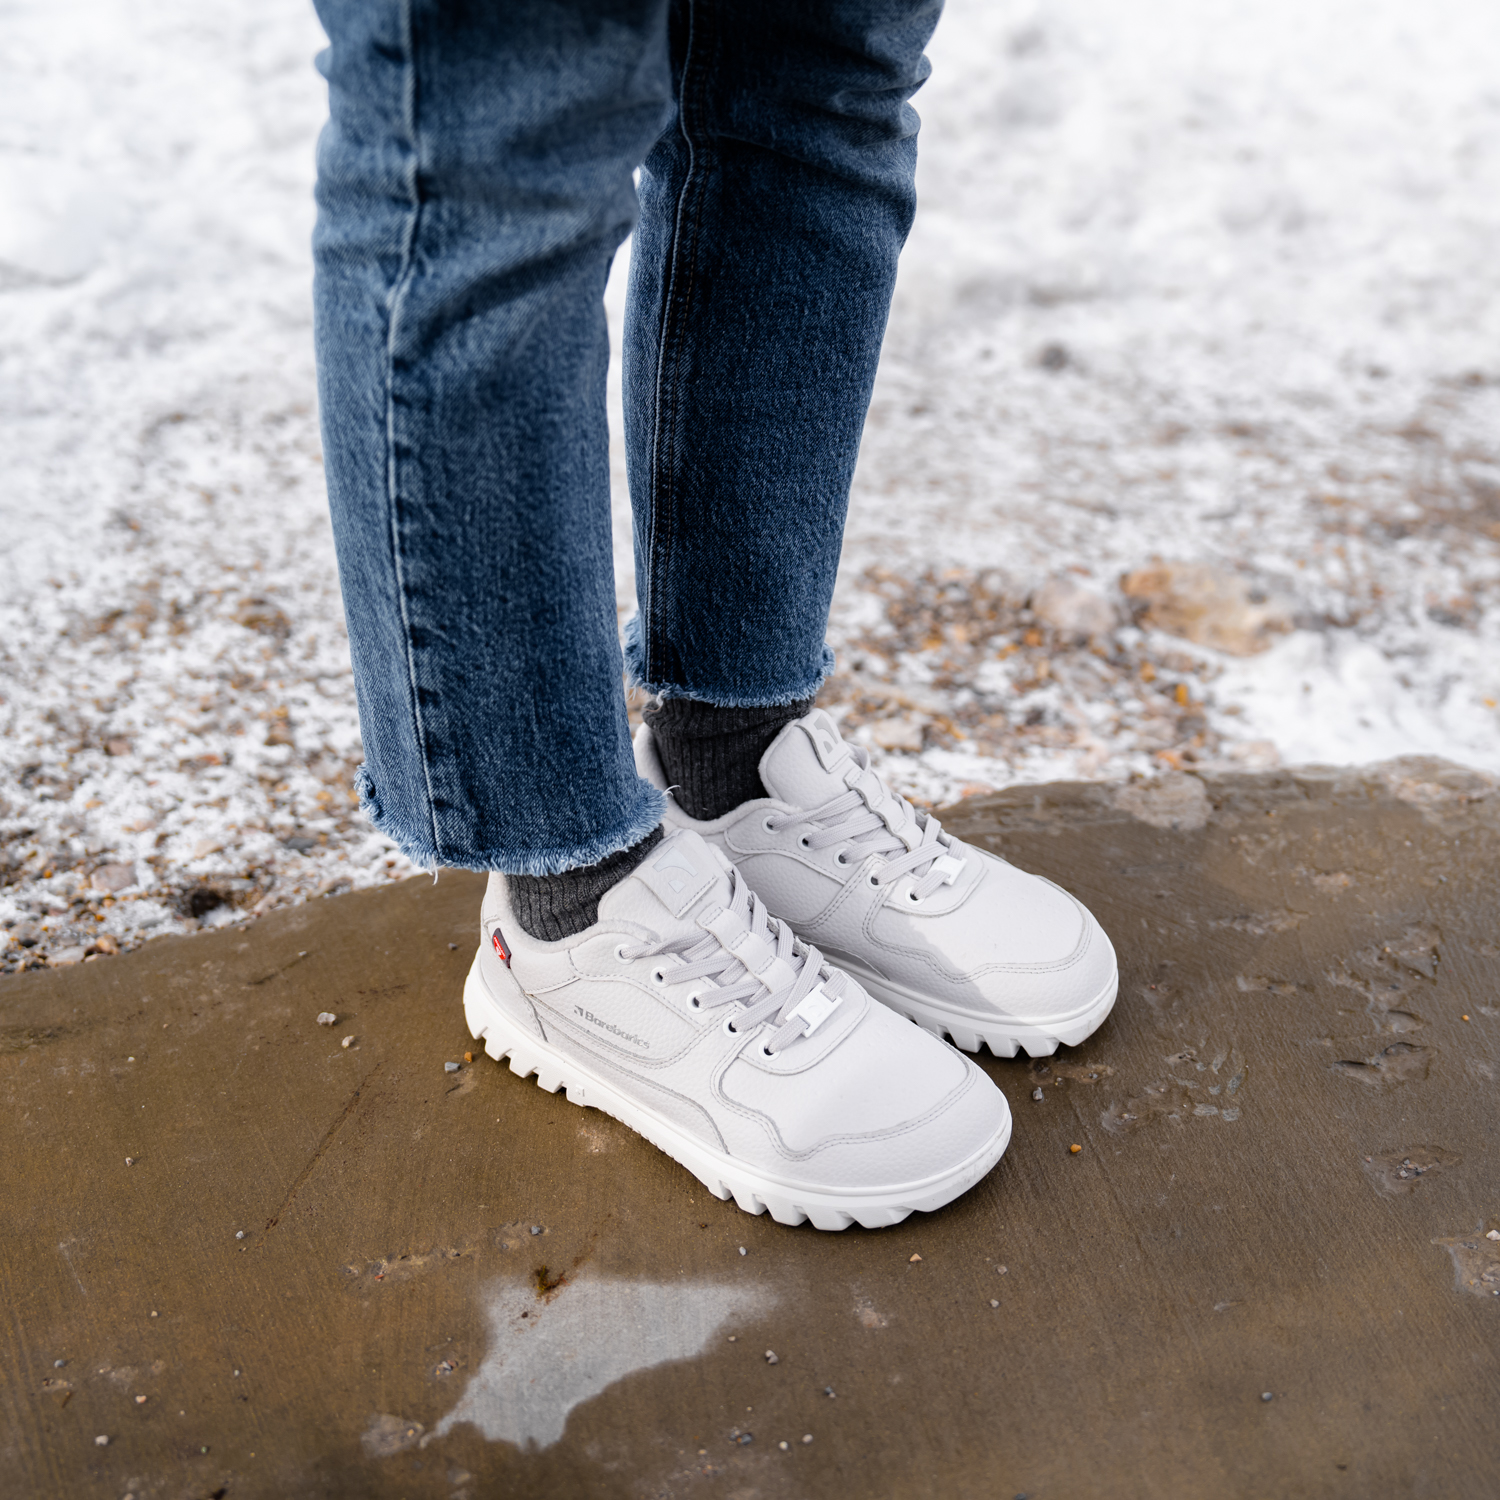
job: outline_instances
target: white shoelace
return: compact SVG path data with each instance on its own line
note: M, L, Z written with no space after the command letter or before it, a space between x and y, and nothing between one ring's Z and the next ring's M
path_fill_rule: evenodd
M917 875L910 898L917 902L953 880L962 869L965 860L956 853L954 838L942 830L939 820L927 813L917 811L907 799L888 789L871 770L868 751L851 745L849 749L858 769L845 779L850 789L814 809L766 816L766 826L773 831L802 821L815 826L801 838L806 847L817 850L840 844L854 845L861 859L873 853L888 856L878 875L870 875L871 885L890 885L907 871Z
M712 933L685 936L657 944L622 945L619 952L625 960L673 955L683 962L656 970L662 981L676 984L710 978L715 983L694 993L693 1008L714 1008L740 1002L745 1008L725 1023L733 1035L745 1034L767 1020L774 1020L778 1028L761 1048L770 1057L815 1030L843 997L849 982L843 973L830 967L816 948L799 941L786 923L772 917L737 869L730 872L732 895L727 911L796 975L793 983L773 991Z

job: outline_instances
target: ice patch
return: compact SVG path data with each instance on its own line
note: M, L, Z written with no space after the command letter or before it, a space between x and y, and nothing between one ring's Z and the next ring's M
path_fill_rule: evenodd
M632 1373L700 1355L716 1332L732 1319L755 1317L770 1309L774 1298L758 1287L704 1283L650 1283L600 1277L566 1284L545 1301L530 1285L503 1282L488 1291L489 1350L457 1405L438 1424L432 1436L443 1437L461 1422L473 1423L488 1440L545 1448L561 1440L570 1410Z

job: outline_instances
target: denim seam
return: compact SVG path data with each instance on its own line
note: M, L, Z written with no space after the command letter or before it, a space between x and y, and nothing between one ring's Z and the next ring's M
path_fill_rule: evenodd
M457 858L445 858L439 850L387 812L361 787L362 805L379 832L394 843L418 867L435 870L441 863L458 868L499 871L508 875L549 876L591 865L638 843L661 824L666 803L665 795L649 783L638 782L639 796L626 821L595 835L590 841L572 847L552 846L524 849L484 847L470 851Z
M670 263L663 299L662 324L659 337L651 475L651 522L646 573L646 594L642 609L645 679L663 678L665 662L656 659L665 656L657 632L655 602L659 570L665 567L675 534L675 484L663 474L663 440L677 431L681 382L667 374L680 344L685 313L678 310L692 301L699 225L694 195L702 196L705 175L699 171L699 148L688 128L694 102L689 80L696 74L699 7L695 0L686 0L688 27L678 105L678 127L688 151L688 161L676 209Z
M415 655L405 586L399 518L400 503L395 408L395 351L402 307L415 272L415 248L422 215L420 184L420 151L417 126L417 78L412 0L399 0L405 57L405 76L403 82L403 114L411 151L410 166L407 174L411 211L403 238L401 266L388 298L387 357L386 371L387 479L392 555L402 627L406 645L410 710L426 788L435 862L441 862L442 846L437 820L429 751L419 696Z

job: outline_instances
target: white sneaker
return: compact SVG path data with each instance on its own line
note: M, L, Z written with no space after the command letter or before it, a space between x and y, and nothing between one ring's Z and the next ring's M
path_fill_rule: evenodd
M600 1108L643 1135L687 1168L716 1196L789 1225L809 1219L820 1229L885 1226L950 1202L989 1172L1007 1146L1012 1125L1005 1097L972 1062L892 1013L773 918L729 861L691 831L671 832L645 862L601 898L598 924L560 943L532 939L514 921L504 877L492 873L482 909L480 948L465 986L465 1019L488 1053L551 1092L565 1086L569 1101Z
M746 803L716 820L693 821L669 798L666 827L691 829L728 854L769 908L885 1004L971 1052L986 1044L999 1056L1052 1054L1060 1044L1078 1044L1099 1026L1113 1006L1118 986L1117 961L1109 940L1088 909L1061 888L942 832L939 822L890 791L870 768L868 752L846 744L828 713L817 709L783 729L759 761L760 776L771 796ZM634 737L638 772L661 789L668 789L648 727Z

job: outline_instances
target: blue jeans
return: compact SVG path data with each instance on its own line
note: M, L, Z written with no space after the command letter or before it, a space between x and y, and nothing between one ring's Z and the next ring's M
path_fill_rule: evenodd
M325 462L365 750L359 789L376 825L416 861L543 875L590 863L638 841L659 822L661 796L634 772L623 692L611 548L606 382L609 352L602 296L615 250L635 230L624 352L624 401L640 612L627 626L624 667L648 690L728 706L784 704L813 695L833 663L824 639L848 495L901 248L914 212L915 111L937 0L316 0L331 45L318 59L330 87L330 120L318 144L315 315Z

